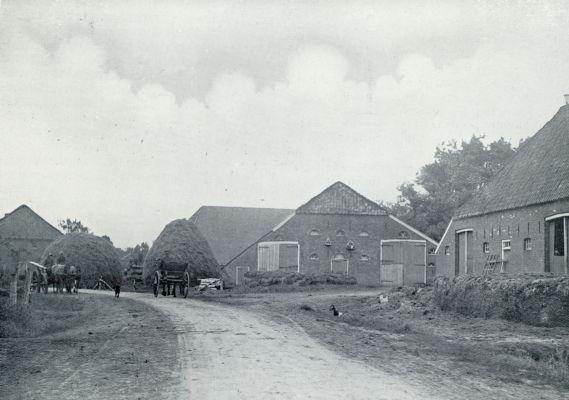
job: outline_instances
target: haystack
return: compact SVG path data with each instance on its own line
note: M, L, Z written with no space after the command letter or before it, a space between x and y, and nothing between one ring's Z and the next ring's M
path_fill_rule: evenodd
M145 282L149 283L155 271L159 270L160 264L164 267L173 266L177 269L182 268L187 262L187 267L193 278L198 279L214 277L221 277L220 270L208 243L193 223L185 219L179 219L168 223L154 242L145 259L143 267L143 277Z
M41 258L41 264L45 263L46 259L50 253L56 258L61 250L66 258L66 264L73 265L80 268L81 272L81 287L88 288L92 288L101 276L108 284L113 285L121 282L121 266L118 252L108 240L88 233L72 233L60 237L50 244L44 252Z

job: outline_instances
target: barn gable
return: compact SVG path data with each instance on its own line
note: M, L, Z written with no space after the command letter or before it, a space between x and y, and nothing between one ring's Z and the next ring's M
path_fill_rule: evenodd
M200 232L208 242L217 261L220 265L224 265L258 239L269 232L278 224L292 214L294 210L286 209L260 208L234 207L202 206L190 219L198 228Z
M54 240L63 234L60 231L41 217L26 205L22 205L6 215L0 221L0 237L7 239L31 239Z
M569 105L564 105L549 122L531 138L521 146L516 154L494 178L477 194L457 211L455 219L475 216L533 205L546 203L569 198Z
M387 212L374 202L366 198L348 186L341 182L336 182L319 194L300 207L296 211L297 214L329 214L352 215L387 215Z

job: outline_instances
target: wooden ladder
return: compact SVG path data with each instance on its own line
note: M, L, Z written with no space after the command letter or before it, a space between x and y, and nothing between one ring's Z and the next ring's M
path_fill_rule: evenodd
M503 260L496 254L492 254L487 257L483 270L483 274L485 275L494 273L498 264L500 265L500 272L503 264Z

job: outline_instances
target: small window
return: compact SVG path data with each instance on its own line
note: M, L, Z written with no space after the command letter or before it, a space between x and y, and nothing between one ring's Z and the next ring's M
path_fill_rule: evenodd
M343 230L339 230L336 232L336 236L341 236L341 237L345 236L345 232Z
M450 255L450 248L449 246L445 246L444 253L446 255Z
M329 237L325 240L324 244L325 246L330 247L332 245L331 240Z
M353 241L351 240L350 239L346 245L346 249L351 251L355 249L355 245Z
M502 243L502 249L505 250L511 250L511 241L509 240L503 240Z
M315 253L314 253L310 255L310 260L319 260L319 255Z
M358 235L361 237L369 237L369 233L365 231L363 231Z
M530 251L532 249L531 238L525 238L523 244L524 251Z
M309 234L311 236L319 236L320 234L319 230L315 229L314 229L310 231Z
M434 255L436 251L436 248L434 247L432 247L428 249L428 253L426 254L433 255Z
M483 252L485 253L489 253L490 251L490 247L488 242L484 242L483 245Z
M409 233L406 231L401 231L400 233L399 231L398 238L401 239L409 239Z
M343 254L339 253L340 254L336 254L333 258L334 261L342 261L346 260L345 256Z
M371 258L367 255L364 254L360 256L360 260L363 261L369 261L370 259Z

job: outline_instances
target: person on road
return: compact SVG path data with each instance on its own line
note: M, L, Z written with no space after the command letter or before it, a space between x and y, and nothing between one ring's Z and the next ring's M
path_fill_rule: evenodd
M49 254L44 263L44 266L47 268L49 268L53 266L54 264L54 257L52 253L49 253Z

